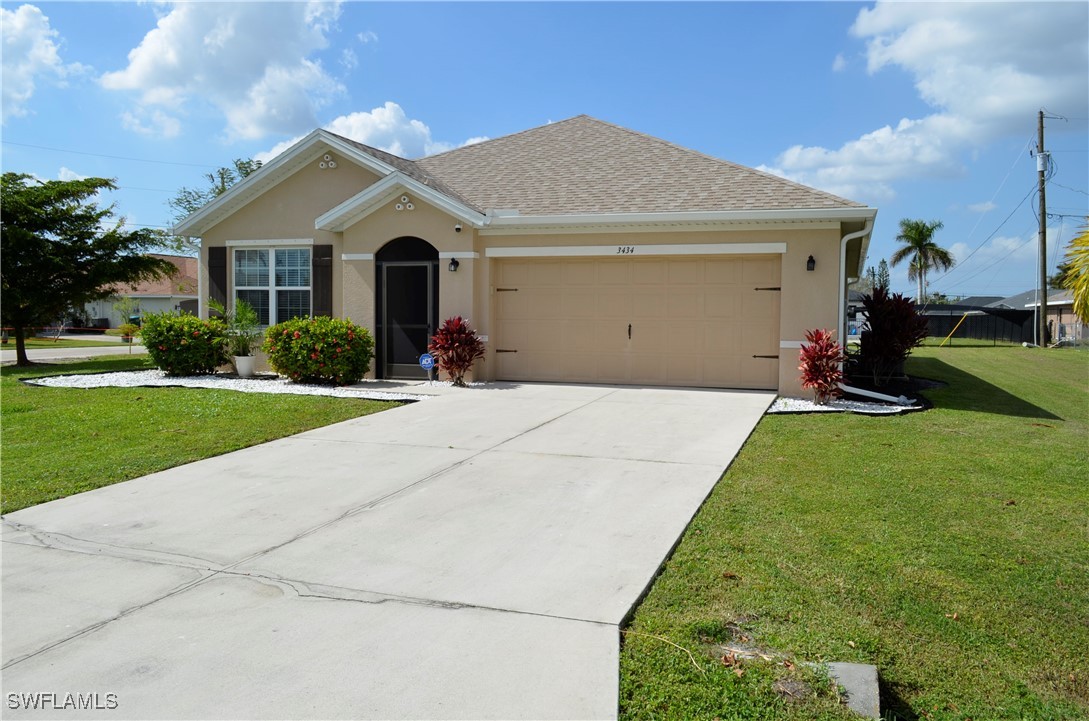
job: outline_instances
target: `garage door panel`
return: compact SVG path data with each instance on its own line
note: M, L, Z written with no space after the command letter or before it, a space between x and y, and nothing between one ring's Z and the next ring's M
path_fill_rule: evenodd
M753 355L777 355L779 340L779 291L754 289L779 286L780 257L686 257L540 260L516 259L497 261L496 278L519 291L499 294L497 305L497 345L520 352L497 355L497 374L501 379L762 388L778 386L778 363L774 358L754 360Z

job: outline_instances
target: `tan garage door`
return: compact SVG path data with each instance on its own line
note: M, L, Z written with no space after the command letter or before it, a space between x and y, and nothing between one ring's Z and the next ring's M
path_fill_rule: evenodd
M772 389L778 386L780 256L776 255L746 256L562 259L507 259L496 262L496 346L497 378L505 380L565 381Z

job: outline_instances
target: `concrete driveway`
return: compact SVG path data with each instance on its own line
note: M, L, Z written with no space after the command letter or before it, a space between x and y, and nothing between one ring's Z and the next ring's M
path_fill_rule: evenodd
M9 514L3 522L3 691L7 718L43 715L11 706L11 694L53 693L57 708L75 693L104 710L45 712L48 717L171 718L614 718L618 699L618 627L771 401L774 393L492 383L484 388L464 390Z

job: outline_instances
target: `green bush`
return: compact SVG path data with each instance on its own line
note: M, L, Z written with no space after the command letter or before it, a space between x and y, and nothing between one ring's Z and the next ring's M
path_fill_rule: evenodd
M323 316L307 319L297 318L274 325L268 329L263 349L267 353L270 366L279 373L299 382L334 383L338 385L348 385L359 381L368 371L373 356L374 344L370 333L364 328L353 324L350 320Z
M146 348L154 364L169 375L180 376L214 373L217 367L228 363L226 325L219 319L203 320L191 314L177 314L165 312L145 315L141 334Z

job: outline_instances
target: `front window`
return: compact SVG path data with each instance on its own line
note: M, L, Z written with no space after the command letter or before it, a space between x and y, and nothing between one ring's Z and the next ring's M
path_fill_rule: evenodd
M256 311L262 325L271 325L296 317L305 317L311 315L311 251L307 248L276 248L272 249L234 249L234 284L236 297L247 301Z

